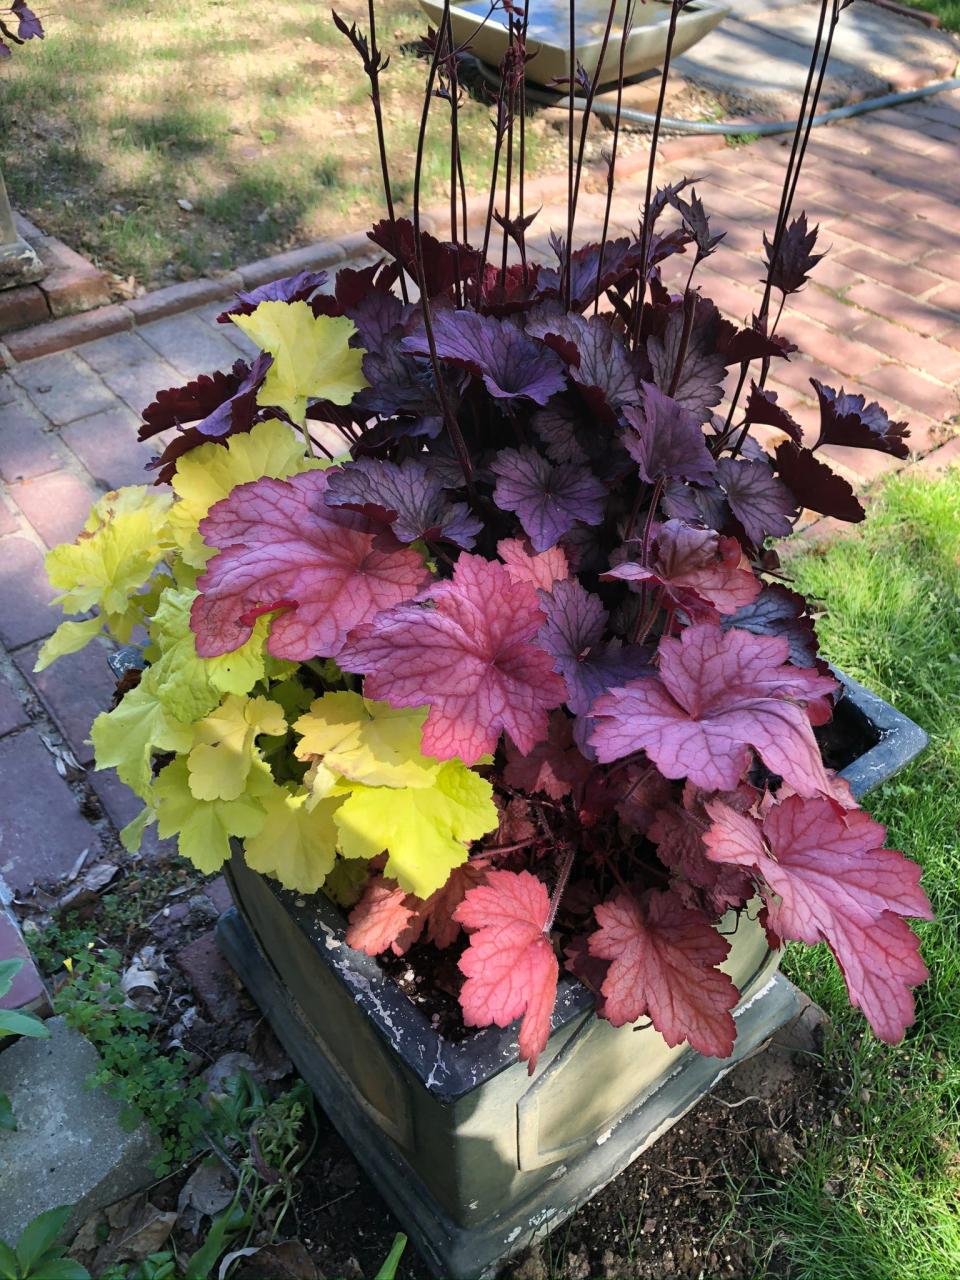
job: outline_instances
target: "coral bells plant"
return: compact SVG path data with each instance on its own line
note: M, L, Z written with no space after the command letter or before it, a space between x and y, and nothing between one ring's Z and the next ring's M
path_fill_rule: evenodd
M790 207L819 84L796 134L778 220L766 242L764 294L749 324L725 319L695 283L702 264L723 247L691 182L655 190L656 129L637 235L573 246L588 117L571 117L567 226L536 249L523 169L525 15L503 0L511 38L492 112L494 164L485 218L468 228L457 138L460 58L448 21L430 35L420 154L431 111L443 111L451 134L449 240L421 229L419 156L412 220L396 216L381 118L377 33L339 25L362 58L373 92L388 215L370 231L371 265L297 276L241 296L220 318L252 338L261 355L159 395L145 411L142 437L162 439L154 483L105 495L76 543L50 552L48 571L66 609L89 615L63 624L42 651L41 665L105 632L123 643L145 630L144 671L92 725L98 768L114 767L146 807L124 835L131 847L150 821L204 872L218 869L237 840L250 867L301 893L326 892L349 911L348 943L369 953L456 950L464 1025L519 1024L520 1055L532 1068L547 1041L560 971L571 971L595 992L597 1013L617 1026L648 1017L667 1041L723 1058L733 1051L738 990L721 968L736 917L759 905L770 941L828 942L855 1003L881 1038L896 1042L914 1015L911 988L927 976L906 918L930 916L917 867L884 845L885 835L823 761L814 729L830 720L839 685L819 656L809 603L786 584L771 540L789 535L804 508L849 521L864 517L858 498L819 451L828 443L906 456L905 427L859 396L814 382L819 411L801 427L766 386L769 370L796 350L776 322L817 261L816 230ZM690 267L681 293L664 287L661 264L681 253ZM609 164L612 199L618 123Z

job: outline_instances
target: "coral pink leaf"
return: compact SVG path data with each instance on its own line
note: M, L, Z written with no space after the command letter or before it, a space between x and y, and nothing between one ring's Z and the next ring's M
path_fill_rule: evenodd
M423 753L442 759L458 757L470 765L495 748L504 730L522 751L528 751L547 734L547 712L564 701L566 693L562 679L554 672L551 657L532 642L544 619L531 585L513 581L505 566L467 553L458 558L452 579L434 584L429 593L434 605L409 604L382 611L369 625L359 627L337 657L341 668L366 675L365 695L398 707L429 706L422 739Z
M199 527L208 545L219 550L197 582L200 593L193 606L191 621L200 657L213 657L233 651L250 638L252 622L242 621L283 606L284 611L274 619L267 647L273 656L299 661L315 656L336 657L350 629L371 619L379 611L412 598L430 579L419 553L401 546L390 534L358 512L328 508L323 502L331 471L311 471L284 481L267 478L240 486L213 507Z
M878 1037L892 1044L899 1041L915 1016L911 988L926 979L927 971L919 955L919 942L902 917L932 918L929 903L920 885L920 868L896 851L884 848L885 829L861 810L850 810L826 795L811 799L791 796L768 810L762 825L715 800L705 806L713 824L703 839L709 858L749 868L763 882L770 928L776 935L813 944L825 940L841 967L852 1003L861 1008Z
M498 543L497 550L513 582L525 582L537 588L549 591L554 583L569 578L569 567L566 555L562 548L554 547L544 552L533 554L521 539L505 539Z
M713 790L735 790L751 761L750 746L757 751L769 769L786 779L803 796L814 796L829 786L804 704L835 691L837 682L812 670L785 665L788 651L787 640L702 623L686 628L678 639L666 637L659 644L659 677L635 680L598 698L590 713L600 720L590 739L601 762L609 762L643 749L667 778L687 778L697 786Z
M530 1074L548 1041L560 967L545 929L550 911L549 895L543 882L528 872L493 871L487 872L486 883L468 891L453 917L471 933L468 946L458 964L466 978L459 996L466 1026L508 1025L522 1015L519 1037L520 1059L527 1061Z
M403 890L394 880L378 875L371 879L349 916L349 924L345 937L348 946L372 956L390 949L396 954L403 954L420 934L423 924L418 911L418 899Z
M574 743L572 721L561 711L554 711L551 716L548 738L534 747L532 751L522 753L508 746L504 778L508 785L528 794L542 792L556 800L580 791L595 767L583 756Z
M647 1015L670 1047L687 1041L702 1054L726 1059L732 1052L737 1030L730 1011L739 999L736 986L716 966L724 960L730 947L700 911L686 907L674 893L650 890L639 899L624 891L594 909L599 929L589 937L590 954L612 962L601 989L605 1003L603 1015L616 1026L625 1025Z

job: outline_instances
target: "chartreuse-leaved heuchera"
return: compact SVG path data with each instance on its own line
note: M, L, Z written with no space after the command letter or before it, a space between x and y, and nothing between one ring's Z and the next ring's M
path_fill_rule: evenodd
M487 215L467 234L457 150L458 56L448 19L431 35L420 147L434 109L452 121L450 239L422 230L416 169L412 220L395 215L385 146L381 150L387 216L371 230L372 264L298 275L240 295L219 319L239 326L261 349L257 358L160 392L143 414L142 439L173 430L152 469L156 484L105 495L76 544L49 553L49 573L67 610L92 616L64 623L40 653L40 666L104 633L122 642L145 629L144 672L91 730L99 767L114 767L145 805L124 836L132 846L151 821L206 873L216 871L239 839L250 867L303 894L322 890L351 910L347 942L368 952L458 947L463 1021L472 1027L521 1019L520 1052L532 1069L547 1040L561 966L595 989L598 1013L618 1026L648 1016L667 1041L723 1058L733 1050L738 989L720 967L730 946L715 924L760 895L770 940L826 941L841 965L850 997L880 1036L895 1042L913 1019L912 988L927 976L908 918L930 915L919 875L823 762L814 729L829 721L839 686L819 654L808 601L786 585L772 541L790 534L803 508L857 522L865 511L823 447L867 448L904 458L906 427L860 396L813 381L817 410L803 427L766 386L769 371L795 352L780 312L817 263L816 230L791 212L803 125L790 155L776 228L765 242L763 297L750 324L731 323L692 283L697 267L724 247L689 180L654 191L652 180L633 236L601 239L573 246L588 114L570 123L570 197L565 226L534 254L534 217L524 199L522 78L527 18L504 5L511 38L493 111L495 157ZM338 23L364 61L382 140L377 35ZM678 291L664 280L686 254Z

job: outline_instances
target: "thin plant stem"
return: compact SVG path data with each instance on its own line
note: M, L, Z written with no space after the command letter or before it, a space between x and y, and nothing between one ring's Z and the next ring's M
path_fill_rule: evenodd
M590 82L582 116L576 163L571 198L571 206L568 213L568 246L572 244L575 226L576 214L591 112L608 46L618 0L611 0L600 48L597 65ZM568 265L570 261L571 253L568 249Z
M607 175L607 187L595 289L594 314L598 314L603 266L612 208L615 180L615 176L621 120L626 48L632 26L634 7L634 0L627 0L619 56L617 94L612 143Z
M570 310L571 292L571 270L574 163L574 97L576 85L576 7L575 0L570 0L569 7L568 101L567 160L568 216L562 268L563 301L565 310Z
M569 845L566 850L564 858L550 901L548 915L543 927L543 934L548 935L553 928L562 896L568 883L576 851L574 845Z
M368 15L369 19L371 100L373 105L382 177L388 220L396 244L396 221L389 170L380 94L379 75L379 52L376 41L375 0L368 0ZM409 301L405 278L402 271L399 277L401 293L404 304Z

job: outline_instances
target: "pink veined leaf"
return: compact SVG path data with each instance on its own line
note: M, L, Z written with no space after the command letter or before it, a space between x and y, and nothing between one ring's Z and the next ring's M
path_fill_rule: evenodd
M419 937L423 926L418 909L420 905L416 897L405 892L394 880L378 875L370 880L350 914L345 939L348 946L372 956L380 954L389 949L401 956Z
M735 790L751 762L750 747L757 751L769 769L790 782L801 796L815 796L829 786L805 705L836 691L836 681L813 670L785 665L789 648L786 640L702 623L685 628L679 639L664 637L659 644L659 677L635 680L598 698L590 713L599 720L590 740L603 764L643 749L667 778L685 778L708 790Z
M458 964L466 978L459 997L466 1026L505 1026L522 1016L519 1034L520 1059L528 1062L528 1072L532 1074L549 1037L560 968L546 929L551 903L545 884L530 872L488 871L485 883L468 891L453 917L470 932L469 944Z
M246 642L259 615L276 611L266 648L273 656L298 661L317 656L336 657L350 629L369 620L381 610L411 598L431 580L419 553L401 546L390 533L358 512L327 507L323 501L332 470L307 472L282 481L268 478L236 487L229 497L216 504L199 527L207 545L219 549L197 582L200 593L193 606L191 620L199 656L212 657L231 652Z
M749 868L761 880L768 913L768 927L778 936L813 944L825 940L840 965L852 1003L863 1011L875 1033L887 1043L898 1043L915 1016L911 989L929 976L919 953L919 941L902 917L932 918L929 902L920 885L921 869L896 851L884 848L885 828L860 810L851 810L826 795L808 800L795 795L770 808L761 824L716 800L705 806L713 824L704 838L708 856L717 861Z
M532 643L544 619L531 585L514 582L502 564L464 553L457 560L452 579L433 584L428 594L434 605L410 604L382 611L370 624L358 627L337 657L341 668L366 675L365 695L398 707L429 706L422 739L423 752L442 760L458 757L469 765L495 749L504 730L522 751L528 751L547 734L548 712L565 700L565 687L548 654Z
M494 500L500 508L516 513L536 552L548 550L579 521L588 525L598 525L603 521L608 489L588 468L578 464L553 464L532 448L504 449L497 454L490 467L497 478Z
M599 929L588 938L591 955L612 962L601 989L605 1002L603 1015L616 1027L631 1023L646 1015L671 1048L685 1041L704 1055L726 1058L732 1053L737 1030L730 1010L737 1004L738 992L730 978L716 967L725 959L730 947L701 912L684 906L675 893L649 890L639 898L624 891L594 909Z
M467 893L485 881L489 868L489 860L482 858L473 858L453 869L443 886L434 892L422 905L421 914L427 929L427 939L440 949L445 949L455 941L461 932L461 925L455 913Z
M761 584L749 567L744 567L742 550L735 538L721 537L713 530L697 528L672 518L656 528L651 546L651 564L647 566L629 561L612 567L603 577L635 583L649 582L663 587L667 601L692 617L717 622L719 614L731 614L751 604L760 592Z
M521 539L505 539L498 542L497 551L513 582L527 583L535 588L550 590L554 583L569 578L569 567L565 551L560 547L553 547L544 552L532 553Z
M628 427L623 436L623 443L637 463L641 478L648 483L671 477L695 481L708 481L716 468L708 448L697 416L651 383L643 383L642 388L642 405L637 408L626 406L622 411Z

